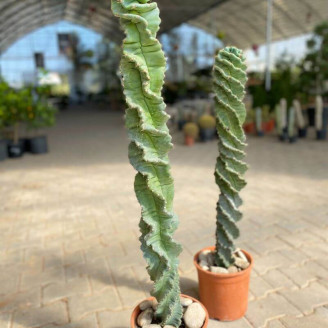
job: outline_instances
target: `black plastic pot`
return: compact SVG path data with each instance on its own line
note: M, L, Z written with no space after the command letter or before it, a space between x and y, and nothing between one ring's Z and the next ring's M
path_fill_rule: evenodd
M308 124L310 127L314 127L315 125L315 109L314 107L310 107L307 109L308 119Z
M325 130L318 130L320 131L316 131L316 139L319 140L325 140L327 136L327 131Z
M317 130L316 133L316 139L319 140L325 140L327 138L327 134L328 116L328 107L326 107L323 109L322 120L322 130Z
M298 140L297 139L294 135L293 137L289 137L289 143L294 143Z
M305 128L299 128L298 130L298 134L299 138L305 138L307 135L307 129Z
M1 161L5 160L8 156L8 144L6 140L0 140L0 161Z
M20 144L23 150L23 152L29 152L30 150L30 139L28 138L20 138L19 140L19 144Z
M181 131L182 131L184 126L187 122L187 121L183 119L179 119L181 120L178 120L178 130Z
M48 148L47 137L45 136L39 136L37 137L31 138L29 141L30 148L30 152L33 154L43 154L48 152Z
M283 134L279 135L279 140L283 142L287 140L288 140L288 135L287 128L283 128L282 133Z
M8 154L10 158L19 158L23 156L24 152L23 147L21 143L15 144L11 141L8 144Z
M200 136L202 141L204 142L209 141L214 139L216 130L215 128L207 128L205 129L201 128L200 131Z

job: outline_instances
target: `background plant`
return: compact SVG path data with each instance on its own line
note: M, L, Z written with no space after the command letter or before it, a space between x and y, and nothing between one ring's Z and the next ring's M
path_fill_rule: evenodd
M328 20L316 26L314 30L314 34L312 38L307 42L307 47L308 51L305 57L300 64L301 73L300 76L300 87L302 91L308 94L313 95L323 95L327 90L325 87L325 83L328 79Z
M0 128L10 128L12 131L12 138L15 144L18 143L20 126L21 124L26 123L29 128L37 129L43 127L54 125L56 110L48 104L47 98L50 89L46 87L39 87L34 90L30 86L19 90L12 89L7 83L2 81L0 84L0 91L1 95L0 102Z
M178 257L182 247L173 240L172 236L178 225L178 220L173 211L173 199L174 191L173 180L171 176L168 153L172 146L171 139L166 123L169 117L165 112L165 104L161 96L166 64L164 55L159 42L156 38L160 23L159 10L156 3L148 0L112 0L112 12L118 17L126 35L123 45L123 52L121 62L122 81L127 105L126 116L126 125L131 142L129 146L129 161L138 172L134 184L136 195L141 206L141 218L139 226L141 233L141 248L148 265L147 269L151 279L154 283L151 293L159 302L155 315L162 324L178 327L181 323L182 309L180 302L180 294L178 270Z
M215 260L217 265L223 267L227 268L234 263L234 259L233 254L235 247L233 239L239 237L239 230L236 224L242 217L239 207L242 203L239 193L246 184L243 176L247 169L247 165L243 161L245 155L244 151L245 145L245 135L242 126L246 118L246 111L243 99L245 92L245 85L247 80L246 71L245 59L241 50L233 47L227 47L219 52L215 60L213 72L215 100L215 110L217 121L217 125L219 152L215 170L215 176L216 182L221 191L217 205L216 238L216 247Z
M12 130L12 141L17 145L19 138L19 132L20 124L27 121L28 115L28 109L32 110L33 100L30 92L28 88L17 90L11 88L7 85L2 84L2 94L0 102L1 111L1 123L3 127L10 127Z

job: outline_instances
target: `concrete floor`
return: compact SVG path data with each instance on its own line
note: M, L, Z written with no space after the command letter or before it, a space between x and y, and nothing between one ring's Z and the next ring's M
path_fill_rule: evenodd
M32 327L53 328L127 328L130 314L134 305L148 295L151 285L147 276L138 241L138 225L140 210L133 191L134 172L127 159L127 139L121 113L87 109L74 109L60 114L58 124L49 131L50 154L40 156L27 155L20 160L9 160L0 163L0 242L0 328ZM257 138L250 136L248 140L247 161L251 166L247 174L248 185L242 193L244 218L240 225L242 236L236 243L253 254L255 261L251 282L248 313L238 322L222 323L212 320L209 327L253 328L324 328L328 325L328 143L309 138L292 145L279 143L274 136ZM171 153L172 171L176 184L175 208L181 222L176 238L185 247L180 259L182 292L197 297L197 277L192 261L193 254L203 247L214 244L215 206L218 194L213 175L217 147L215 141L190 147L182 146L182 135L174 133L175 147Z

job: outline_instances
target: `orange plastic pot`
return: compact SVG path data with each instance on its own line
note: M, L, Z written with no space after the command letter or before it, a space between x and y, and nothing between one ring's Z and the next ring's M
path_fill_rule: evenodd
M243 317L247 310L250 275L253 264L253 260L250 254L246 251L242 250L250 263L249 267L246 269L237 273L231 274L218 274L203 270L198 263L198 257L201 252L205 250L209 250L214 251L215 246L205 248L197 253L194 257L194 264L196 267L198 272L200 300L208 310L209 316L211 318L223 321L232 321Z
M136 328L138 327L137 322L138 315L139 315L141 311L140 310L139 303L134 309L131 316L130 323L130 327L132 328ZM181 296L191 299L195 302L199 303L203 308L206 314L206 317L203 325L202 328L206 328L208 327L209 315L207 310L203 304L196 299L192 297L187 295L181 294ZM149 300L153 300L154 298L155 297L150 297L146 299Z
M185 138L185 145L190 146L194 145L195 141L195 139L193 137L189 136L186 135Z

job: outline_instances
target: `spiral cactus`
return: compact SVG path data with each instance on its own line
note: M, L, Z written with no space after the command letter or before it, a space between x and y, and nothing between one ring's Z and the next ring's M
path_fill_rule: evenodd
M242 101L245 93L244 88L247 80L245 60L242 51L233 47L227 47L220 51L215 60L213 72L215 99L215 110L217 125L219 151L219 155L216 162L215 175L216 182L220 189L220 194L217 207L216 248L215 257L216 265L224 267L228 267L234 263L233 253L235 249L233 239L239 237L239 230L236 224L242 217L242 213L238 209L242 203L239 193L246 184L243 176L247 169L247 165L243 161L245 155L244 151L245 145L245 135L242 126L246 118L246 110Z
M148 0L112 0L112 10L115 16L119 17L126 36L123 42L123 51L121 63L122 82L127 105L126 116L126 125L131 142L129 146L129 161L138 172L135 178L134 186L137 198L141 206L142 214L139 226L141 233L141 248L148 265L147 270L154 284L151 294L158 300L158 305L155 315L162 325L171 325L177 327L181 324L182 310L180 299L180 294L178 270L178 256L181 251L181 246L174 241L172 236L178 225L178 220L173 211L174 186L170 171L168 153L172 146L171 139L166 123L169 117L165 111L165 104L161 96L166 64L164 54L160 44L156 37L160 22L159 11L156 3Z

